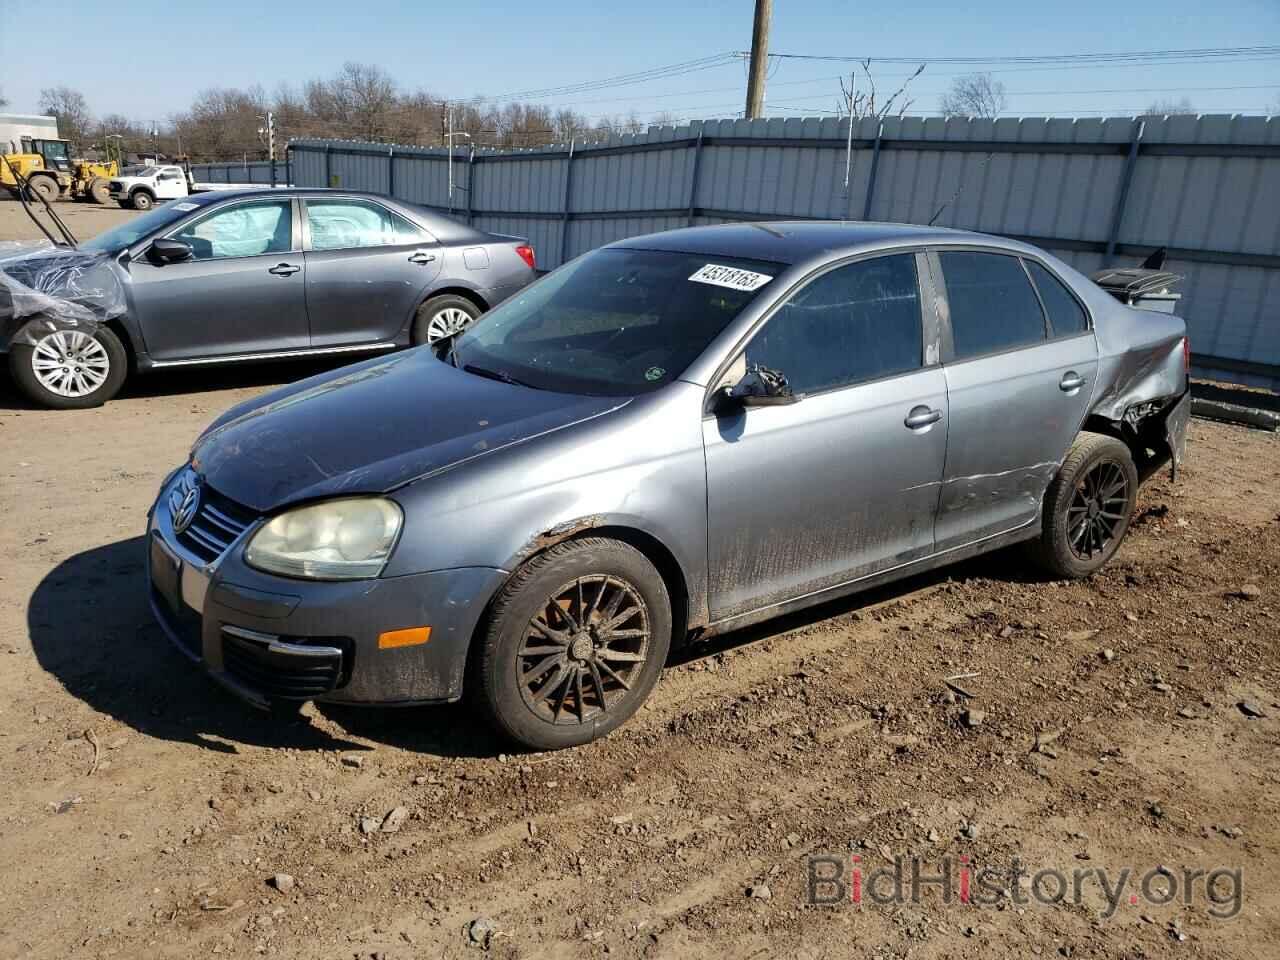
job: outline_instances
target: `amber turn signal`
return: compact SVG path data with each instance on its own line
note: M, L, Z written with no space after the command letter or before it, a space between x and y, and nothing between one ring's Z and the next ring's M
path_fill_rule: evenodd
M424 626L384 632L380 634L378 640L378 648L383 649L389 649L428 643L431 632L431 626Z

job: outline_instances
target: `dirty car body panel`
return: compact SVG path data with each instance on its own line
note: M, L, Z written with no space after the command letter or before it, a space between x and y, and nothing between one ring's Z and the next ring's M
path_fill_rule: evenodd
M587 535L620 539L645 553L667 582L680 635L723 631L1036 535L1045 492L1081 428L1124 436L1143 446L1151 468L1184 451L1187 407L1183 321L1121 305L1054 257L1025 244L964 232L888 224L774 223L699 228L625 240L576 260L524 290L448 344L370 360L293 384L228 410L195 442L190 461L165 480L149 518L151 600L166 631L219 679L256 704L280 698L402 703L459 698L470 651L490 603L522 564L560 542ZM341 583L268 573L248 562L245 548L265 525L305 507L354 497L387 498L404 518L393 548L377 575ZM726 406L723 398L755 372L776 367L788 375L788 395L769 405ZM982 353L980 336L988 327L1017 332L1023 324L1029 340L1014 347ZM546 304L564 304L577 326L547 331L530 322ZM430 624L430 641L382 650L379 635ZM174 518L190 507L212 546L175 529ZM946 269L947 251L1002 258ZM666 304L681 322L673 329L650 301ZM1039 269L1064 286L1053 301Z

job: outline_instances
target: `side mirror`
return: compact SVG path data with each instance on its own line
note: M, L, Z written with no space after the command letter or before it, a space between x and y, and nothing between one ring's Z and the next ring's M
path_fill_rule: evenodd
M724 388L721 392L721 408L741 408L765 406L786 405L794 403L799 399L792 390L785 375L780 371L757 365L750 370L733 386Z
M193 252L191 245L183 241L163 238L153 241L148 251L150 258L159 265L183 262L192 258Z

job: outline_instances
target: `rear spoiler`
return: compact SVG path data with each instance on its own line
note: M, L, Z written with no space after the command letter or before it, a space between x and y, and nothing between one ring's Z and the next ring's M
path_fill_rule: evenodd
M1132 268L1105 269L1091 274L1090 279L1108 293L1126 305L1138 308L1173 314L1182 295L1170 289L1184 279L1180 275L1161 270L1142 267Z

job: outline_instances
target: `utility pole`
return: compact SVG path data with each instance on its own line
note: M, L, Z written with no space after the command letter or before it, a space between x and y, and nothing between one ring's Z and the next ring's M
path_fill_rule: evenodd
M454 133L453 128L453 104L449 102L446 106L447 112L447 131L446 136L448 155L448 209L451 214L453 210L453 199L455 187L453 168L454 138L461 137L472 139L469 134L462 132ZM470 190L470 182L467 189Z
M772 0L756 0L755 8L745 115L748 120L760 117L764 109L766 76L768 63L768 45L772 7Z
M266 116L266 127L268 154L268 158L273 165L276 159L275 142L274 116L272 112L268 112Z

